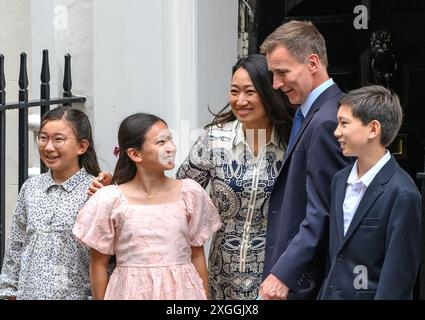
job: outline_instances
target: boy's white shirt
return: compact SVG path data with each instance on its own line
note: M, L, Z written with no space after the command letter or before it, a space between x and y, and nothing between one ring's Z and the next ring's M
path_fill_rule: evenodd
M354 216L360 202L367 188L381 169L391 158L390 152L387 150L384 156L370 169L359 179L358 176L358 172L357 159L353 166L347 181L346 191L343 206L344 235L345 235Z

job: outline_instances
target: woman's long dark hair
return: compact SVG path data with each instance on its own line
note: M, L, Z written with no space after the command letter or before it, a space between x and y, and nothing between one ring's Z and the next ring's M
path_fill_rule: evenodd
M135 175L137 171L137 168L134 162L128 157L127 150L130 148L135 148L136 150L140 150L145 140L145 135L155 123L160 122L166 123L165 121L155 115L143 113L136 113L125 118L120 125L118 133L118 140L120 152L119 153L119 157L114 172L112 180L115 183L122 184L132 179Z
M254 86L259 94L265 109L266 115L277 132L279 143L283 145L287 145L289 139L291 124L290 107L287 97L279 90L273 89L273 74L268 69L267 62L265 56L260 54L253 54L246 57L239 59L232 69L232 76L240 68L245 69L248 73ZM225 123L235 120L236 118L232 111L224 111L230 106L229 102L225 107L216 114L209 110L214 116L213 121L204 127L206 128L215 125L221 126Z
M85 169L90 174L94 176L98 175L100 171L96 153L94 147L92 130L88 116L83 112L77 109L63 106L51 110L44 115L41 121L40 131L48 121L65 120L71 127L76 137L79 141L86 140L88 141L89 145L85 153L79 156L79 166Z

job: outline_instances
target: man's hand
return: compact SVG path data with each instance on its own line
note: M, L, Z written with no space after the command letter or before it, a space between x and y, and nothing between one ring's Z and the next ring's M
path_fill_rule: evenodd
M100 172L98 176L93 180L89 187L88 193L90 197L91 196L99 189L105 186L107 186L111 184L112 180L112 176L110 173L104 172Z
M286 300L288 295L289 288L278 278L272 274L270 274L264 281L260 286L259 295L262 300Z

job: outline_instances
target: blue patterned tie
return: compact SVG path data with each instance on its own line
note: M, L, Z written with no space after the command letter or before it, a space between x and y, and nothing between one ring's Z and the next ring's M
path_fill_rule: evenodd
M299 130L301 126L302 122L304 118L300 106L297 110L293 119L293 122L290 136L287 150L289 150L292 146L294 144L297 133Z

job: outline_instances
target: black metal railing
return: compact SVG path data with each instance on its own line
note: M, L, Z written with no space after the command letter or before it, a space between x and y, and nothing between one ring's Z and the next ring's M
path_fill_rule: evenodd
M422 203L421 226L421 263L419 277L419 297L421 300L425 300L425 244L425 206L425 171L417 174L417 179L421 180L421 187ZM424 171L425 169L425 156L424 158Z
M48 50L43 50L43 57L41 71L40 100L28 100L27 54L23 52L20 56L19 87L18 102L6 103L6 93L5 89L6 85L4 69L4 56L0 53L0 266L2 265L5 248L5 219L6 187L5 183L6 165L6 110L19 109L18 142L19 142L18 155L19 167L18 180L19 191L28 176L28 137L29 133L28 118L28 109L32 107L40 107L40 119L48 111L52 105L58 105L71 106L72 103L85 102L87 98L80 96L73 96L71 90L72 86L71 73L71 57L69 54L65 55L64 75L63 86L63 97L50 98L50 74L49 67ZM40 160L41 171L45 173L46 169Z

